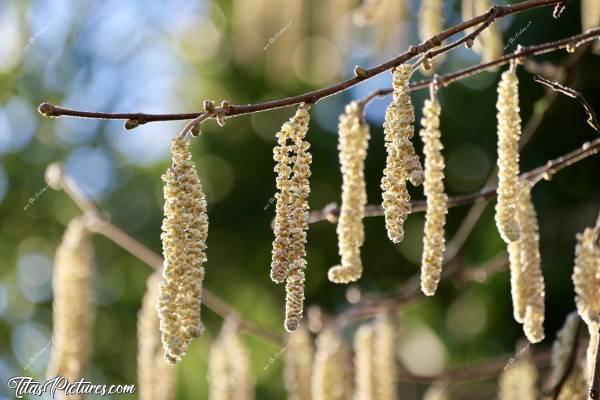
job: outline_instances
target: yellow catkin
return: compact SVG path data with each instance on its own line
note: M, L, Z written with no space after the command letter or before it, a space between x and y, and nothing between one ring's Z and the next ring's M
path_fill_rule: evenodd
M175 398L176 390L176 370L174 366L169 364L164 360L163 349L159 327L159 320L156 307L158 299L160 273L156 272L147 278L147 290L142 301L142 306L138 314L137 332L138 336L138 344L137 365L138 387L141 399L148 400L171 400Z
M398 398L397 389L397 376L396 349L396 329L394 321L389 315L380 315L375 319L374 326L374 347L375 389L375 398L381 400L395 400Z
M373 326L366 324L362 324L357 330L354 337L354 360L355 388L353 400L370 400L375 398L375 375L381 371L376 371L374 363L375 357L378 357L374 350L374 337Z
M350 353L343 341L338 332L333 329L326 329L319 334L316 341L316 349L311 381L311 386L312 400L346 400L348 399L352 389L351 381L352 377Z
M423 242L423 250L421 268L421 288L424 294L431 296L435 293L441 276L445 247L445 233L444 228L448 211L447 202L447 196L444 191L444 170L445 164L442 152L443 146L441 142L440 121L441 106L436 99L424 101L423 116L421 123L424 128L419 132L424 144L425 166L424 191L427 201Z
M502 36L495 22L494 22L478 35L474 41L473 50L482 56L482 62L486 63L502 56L504 52ZM463 22L488 12L492 6L491 0L462 0L462 14ZM470 33L475 29L469 29L464 33Z
M537 371L534 365L528 360L520 360L515 362L501 373L499 380L499 387L498 400L537 400L539 396L537 386Z
M521 246L519 241L518 241L508 243L509 264L510 272L511 295L513 307L513 312L514 318L518 323L523 323L525 319L526 306L527 300L527 289L522 269L521 258Z
M234 400L231 396L229 384L229 373L227 351L224 341L217 339L211 344L208 361L208 384L209 388L208 395L209 400Z
M311 400L311 375L313 364L313 352L310 335L306 328L302 324L299 329L289 335L289 341L287 349L285 351L285 359L284 380L288 396L288 400Z
M519 141L521 133L521 121L519 113L518 79L515 71L511 68L503 73L498 88L497 114L498 132L498 179L497 200L495 218L498 229L503 240L508 243L519 239L520 232L516 216L518 193L519 155Z
M209 389L209 400L254 400L254 381L251 374L250 356L241 339L237 332L230 323L226 323L223 327L217 339L212 343L209 358L209 369L208 373Z
M286 308L285 327L287 331L291 332L297 329L303 313L305 272L306 267L305 250L308 226L308 197L310 192L309 179L311 173L310 166L312 159L311 155L308 151L310 145L305 139L309 123L309 114L305 106L300 106L293 117L283 125L280 131L276 134L278 143L274 150L274 159L277 163L275 169L277 174L276 185L278 189L274 230L275 234L272 252L271 279L279 283L286 279Z
M550 377L549 376L550 387L556 387L564 375L567 368L580 321L579 317L576 312L573 312L568 315L563 326L557 334L552 347L552 356L551 363L552 367Z
M367 153L369 134L369 127L362 118L362 111L357 102L352 102L346 108L345 113L340 116L339 129L339 155L343 180L341 208L337 226L337 230L339 246L339 253L341 257L341 265L331 268L328 273L329 280L336 283L346 283L356 281L361 277L363 268L360 253L360 249L364 241L364 228L363 224L364 208L367 202L367 198L364 171L364 164Z
M85 377L88 370L93 339L92 332L95 319L95 306L93 282L93 249L89 239L89 234L81 218L70 220L61 242L56 252L53 276L53 332L51 353L46 375L49 379L58 376L65 376L71 383ZM72 400L81 396L67 396Z
M203 266L206 261L206 242L208 231L208 222L206 201L199 178L188 147L189 143L185 139L177 138L171 142L172 165L163 176L165 201L162 239L164 260L163 278L160 285L158 308L162 341L165 351L165 357L170 364L180 360L186 352L191 341L202 334L203 328L200 317L202 284L205 272Z
M517 221L520 227L520 238L518 241L520 246L521 266L527 297L524 321L524 332L526 336L531 343L536 343L544 339L544 331L543 326L545 310L545 286L541 268L541 262L539 244L539 231L536 211L531 198L531 187L526 184L521 184L517 212Z
M600 228L587 228L581 233L577 235L577 243L575 251L575 256L574 269L572 277L576 294L576 303L579 314L588 325L599 320L600 306L600 246L598 242L600 235Z
M404 223L411 210L410 198L405 181L410 180L413 185L421 185L423 178L423 171L410 139L414 136L414 109L411 102L408 85L413 66L404 64L396 68L393 73L393 99L386 111L384 126L385 142L387 153L386 165L381 185L386 226L388 236L392 242L398 243L404 239Z
M600 336L599 331L600 327L600 323L593 321L588 324L589 340L586 355L586 361L585 376L586 376L588 385L591 385L593 376L595 371L596 357L597 354Z
M581 0L581 19L582 31L594 28L600 26L600 8L597 0ZM597 41L592 45L594 53L600 54L600 45Z

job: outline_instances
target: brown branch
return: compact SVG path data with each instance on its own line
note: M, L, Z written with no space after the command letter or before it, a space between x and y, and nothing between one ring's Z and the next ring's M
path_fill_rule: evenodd
M399 381L418 383L429 383L442 381L445 382L476 381L490 379L496 379L497 377L515 357L514 355L509 355L463 368L459 368L436 375L428 376L421 376L415 375L405 370L401 370L398 375ZM546 366L550 363L551 357L551 352L548 348L543 350L536 352L530 358L532 362L539 366Z
M600 38L600 28L594 28L580 34L556 41L533 46L520 47L515 51L495 60L459 70L453 73L442 75L438 75L434 78L412 83L408 86L411 91L428 88L434 79L436 79L439 87L446 87L451 84L486 70L510 63L513 60L518 60L525 63L525 58L563 49L572 46L579 46L590 41ZM372 92L359 101L364 106L376 98L390 95L394 90L390 88L382 88Z
M599 124L595 113L592 107L589 103L581 93L575 90L555 82L548 80L541 76L537 75L533 77L534 81L542 84L548 87L554 91L564 94L568 96L577 100L584 108L588 117L587 122L593 129L600 133L600 124Z
M121 229L110 222L93 202L85 195L81 189L68 175L61 172L59 186L77 204L84 214L86 223L89 230L105 237L148 265L156 270L161 270L163 266L163 258ZM265 328L253 321L244 319L234 308L209 290L204 288L202 301L205 306L223 318L231 317L237 320L240 328L247 333L279 346L285 343L280 335Z
M519 179L531 182L533 185L542 179L548 180L554 175L563 169L599 152L600 150L600 138L593 141L584 143L580 148L555 159L549 161L544 165L521 174ZM451 208L471 203L478 199L489 199L496 195L497 185L484 187L479 191L463 195L448 198L448 207ZM339 207L331 205L322 210L312 211L309 215L309 223L314 223L327 220L335 223L335 219L339 214ZM365 208L365 217L372 217L385 215L383 209L380 205L367 205ZM411 201L412 207L411 213L421 212L426 210L426 200L418 200L416 201Z
M402 64L421 54L424 54L438 46L446 39L478 24L488 25L496 19L536 8L555 5L565 0L526 0L514 5L498 6L493 8L488 12L472 19L463 22L441 32L430 39L415 46L410 46L408 50L394 58L369 69L360 68L360 73L355 73L354 77L330 86L300 95L282 99L247 105L228 105L227 110L222 110L220 106L215 109L215 114L221 112L224 117L229 117L276 109L304 103L313 104L324 98L341 92L353 86L385 71ZM48 117L56 117L65 116L85 118L127 120L126 128L131 129L148 122L159 121L186 120L198 118L205 113L171 114L164 114L158 115L139 113L105 113L74 110L56 106L49 103L44 103L39 106L39 112ZM445 46L449 50L453 44ZM464 38L456 41L462 43Z

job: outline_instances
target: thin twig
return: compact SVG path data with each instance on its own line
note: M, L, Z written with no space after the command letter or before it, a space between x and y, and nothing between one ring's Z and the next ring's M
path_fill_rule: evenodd
M495 60L466 68L460 70L452 73L437 76L439 87L446 87L451 84L486 70L510 63L513 60L519 60L525 62L526 58L566 48L569 46L579 46L590 41L600 39L600 28L594 28L580 34L556 41L542 44L523 47L519 48L513 52ZM365 105L376 98L386 96L392 93L394 89L388 88L375 90L359 101L361 104ZM411 91L428 88L433 79L428 79L412 83L408 86Z
M432 38L417 45L409 47L407 51L388 61L369 69L361 69L361 73L331 86L300 95L282 99L247 105L230 105L223 116L230 117L286 107L302 103L313 104L326 97L342 92L355 85L392 68L402 64L421 54L424 54L438 46L445 40L454 35L474 26L490 21L491 11L456 25L439 33ZM149 122L171 120L185 120L197 118L204 113L172 114L164 114L159 117L150 114L136 113L131 114L123 113L105 113L78 111L56 106L49 103L42 103L38 110L44 115L50 117L68 116L83 118L110 119L127 120L126 128L134 128L139 125ZM494 20L506 16L541 7L554 5L564 0L526 0L517 4L494 7ZM582 34L577 40L585 40ZM568 43L576 39L575 35Z
M542 179L548 180L559 171L599 152L600 150L600 138L596 140L584 143L580 148L564 155L549 161L544 165L521 174L520 179L535 184ZM448 207L451 208L471 203L478 199L489 199L496 195L497 185L492 186L488 186L476 192L448 198ZM339 216L339 207L330 205L322 210L312 211L309 215L309 223L314 223L324 221L328 221L335 222L335 217ZM367 205L365 208L365 217L372 217L385 215L383 209L380 205ZM412 206L411 213L422 212L426 210L426 201L422 200L411 201Z
M95 204L88 198L77 184L67 175L62 172L60 186L67 194L80 208L84 214L88 229L93 232L102 235L151 267L156 270L161 270L163 266L163 258L121 229L113 224L103 215ZM238 320L240 328L247 333L255 336L275 345L281 345L285 342L280 335L265 328L252 321L244 319L234 308L209 290L204 287L203 292L203 304L217 314L223 318L232 317Z
M588 116L587 123L594 129L600 134L600 124L599 124L595 113L592 107L589 103L581 93L573 89L560 84L557 82L553 82L544 78L544 77L537 75L533 77L534 81L542 84L557 92L564 94L568 96L577 100L584 108Z

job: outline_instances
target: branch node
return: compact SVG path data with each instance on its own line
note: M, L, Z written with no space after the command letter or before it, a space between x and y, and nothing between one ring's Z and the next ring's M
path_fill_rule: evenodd
M214 101L210 100L205 100L203 103L203 107L206 112L210 114L214 113L215 111L215 105Z
M134 119L130 119L125 122L124 127L125 129L130 130L138 127L141 123L139 119L132 118Z
M474 43L474 42L473 38L470 38L465 41L465 47L470 49L471 48L473 47Z
M365 79L367 76L367 70L363 67L357 65L357 66L354 67L354 73L357 78L361 79Z
M40 104L38 108L38 111L43 115L47 117L56 117L60 115L57 111L57 107L52 104L44 102L44 103Z

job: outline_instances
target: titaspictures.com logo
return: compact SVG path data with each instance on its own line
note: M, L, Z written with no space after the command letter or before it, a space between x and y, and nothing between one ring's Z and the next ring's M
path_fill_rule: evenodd
M17 376L9 379L7 383L9 388L14 390L16 398L21 399L26 395L40 396L45 393L50 394L55 399L57 391L68 395L93 394L103 396L117 394L134 394L136 389L135 385L116 385L94 384L83 379L71 383L63 376L58 376L50 379L42 383L30 377Z

